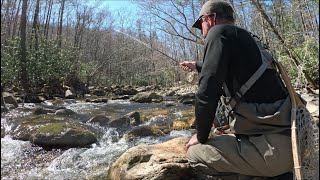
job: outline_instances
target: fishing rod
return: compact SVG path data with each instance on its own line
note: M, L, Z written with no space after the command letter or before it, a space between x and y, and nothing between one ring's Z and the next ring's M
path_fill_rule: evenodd
M153 48L149 45L134 37L126 33L116 30L114 30L114 31L125 35L130 38L131 38L136 41L148 48L152 50L155 50L168 58L176 63L179 63L179 61L173 58L161 51L155 48Z

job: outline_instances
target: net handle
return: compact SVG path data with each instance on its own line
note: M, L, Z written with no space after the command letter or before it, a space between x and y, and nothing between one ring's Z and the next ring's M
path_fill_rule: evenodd
M290 79L285 70L280 62L274 61L279 71L288 91L291 101L292 105L291 112L291 133L292 149L294 166L294 170L295 176L297 180L302 180L301 160L299 154L299 149L297 136L296 121L296 114L297 106L303 105L301 101L297 95L291 83Z

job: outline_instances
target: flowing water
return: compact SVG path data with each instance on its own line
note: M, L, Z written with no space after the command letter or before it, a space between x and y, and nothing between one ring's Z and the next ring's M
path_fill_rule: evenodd
M101 179L105 178L107 171L114 160L130 147L143 143L148 144L160 143L178 136L191 136L191 131L173 131L168 135L157 137L144 137L135 139L129 142L124 139L115 128L99 128L103 130L103 133L96 143L87 148L71 148L66 150L58 149L46 150L27 141L13 140L9 134L15 127L15 119L30 115L33 109L38 106L48 107L53 106L51 102L41 104L26 104L5 114L2 114L1 121L1 129L5 129L5 137L1 138L1 179L55 179L59 180L64 179ZM181 109L187 109L192 107L180 105L171 107L167 107L163 104L149 103L135 103L124 100L116 100L105 103L88 103L72 100L65 100L63 106L78 113L73 119L84 122L97 115L104 115L110 117L111 119L123 116L129 112L135 111L167 109L173 112L166 118L174 118L182 116ZM164 121L169 120L161 116L151 117L150 121Z

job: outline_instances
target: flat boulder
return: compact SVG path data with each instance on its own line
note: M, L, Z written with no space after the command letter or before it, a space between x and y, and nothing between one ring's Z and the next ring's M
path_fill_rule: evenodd
M156 180L164 179L169 180L182 179L190 179L192 171L187 159L186 154L185 144L188 142L189 138L183 137L179 137L160 144L150 145L140 145L133 147L128 150L117 159L112 165L109 171L108 179L120 180L147 180L152 179Z

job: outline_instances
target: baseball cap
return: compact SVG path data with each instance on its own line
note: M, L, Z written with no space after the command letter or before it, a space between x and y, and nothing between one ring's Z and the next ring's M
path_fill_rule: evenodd
M202 29L201 24L201 18L206 14L211 15L216 14L217 17L223 17L234 20L233 13L234 12L232 7L227 3L223 1L217 0L209 0L203 5L201 9L197 19L193 25L192 26L192 27L200 29Z

